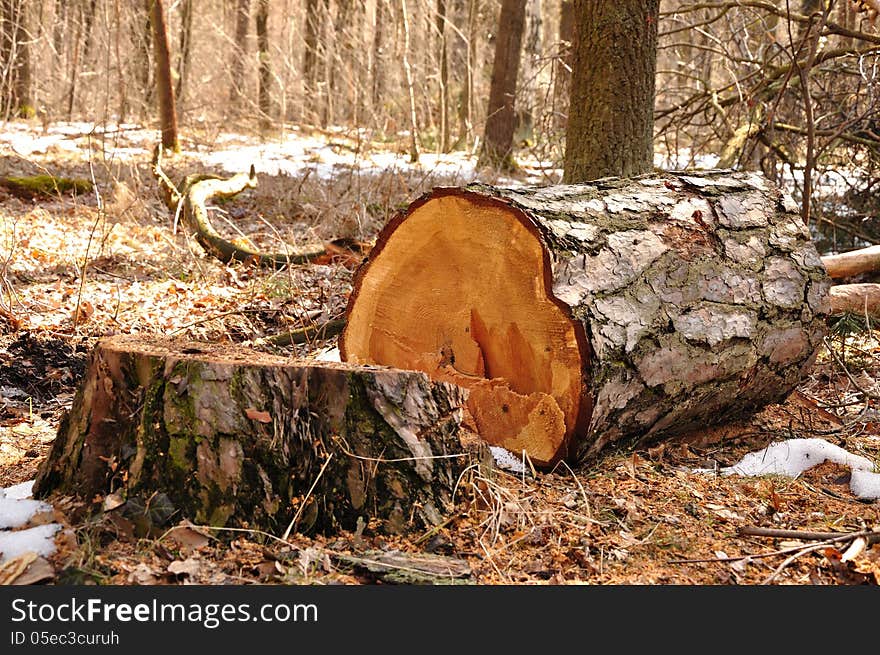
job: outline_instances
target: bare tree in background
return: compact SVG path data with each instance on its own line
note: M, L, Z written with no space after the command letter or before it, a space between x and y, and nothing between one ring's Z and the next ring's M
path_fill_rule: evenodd
M322 88L321 75L324 67L323 46L325 27L325 19L329 12L329 0L306 0L305 33L302 70L305 102L305 106L309 108L312 120L319 119L325 115L326 107L325 89Z
M596 0L574 0L576 23L568 123L566 134L564 177L566 183L584 182L608 176L628 177L651 171L653 166L653 127L659 0L622 0L615 2Z
M156 84L159 107L162 146L166 151L179 152L178 127L171 67L170 46L164 8L161 0L145 0L149 3L152 29L152 39L155 46Z
M235 18L235 28L234 43L232 48L230 70L230 83L229 102L234 111L239 108L241 98L244 94L244 73L245 67L244 62L247 51L247 38L250 14L250 0L237 0Z
M269 46L268 20L269 16L269 0L258 0L257 10L255 18L255 24L258 43L259 69L259 76L258 103L260 115L260 124L261 130L268 130L272 123L272 100L271 96L272 74L270 59Z
M193 4L192 0L181 0L180 7L180 21L178 67L178 75L176 87L176 99L179 104L182 103L182 99L187 85L190 67L193 14Z
M501 170L512 170L516 166L512 155L514 134L516 126L515 104L517 81L525 21L526 0L503 0L500 11L496 39L496 44L484 137L479 159L479 166L492 166Z
M410 161L414 163L418 161L420 156L420 149L418 125L411 67L409 59L410 39L410 30L407 6L407 0L400 0L401 6L401 19L404 36L403 53L402 61L405 77L407 94L409 102L410 136Z
M23 0L1 0L0 5L0 64L2 76L2 89L1 93L3 116L31 117L35 114L31 89L31 64L29 46L29 37L26 23L27 17L27 3Z
M446 0L437 0L436 28L438 39L438 58L440 63L439 78L439 96L438 100L440 121L439 128L438 148L440 152L448 152L450 148L449 121L449 86L448 63L447 16L447 7Z

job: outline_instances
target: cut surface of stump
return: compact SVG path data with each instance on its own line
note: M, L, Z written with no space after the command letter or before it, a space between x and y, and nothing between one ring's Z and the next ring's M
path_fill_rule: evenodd
M793 202L760 175L718 171L698 174L669 172L630 180L610 179L587 184L508 189L476 184L463 188L437 188L385 225L369 258L356 275L339 350L344 360L360 364L379 364L418 370L468 389L469 420L486 441L529 456L536 465L551 466L562 457L591 455L618 439L669 434L752 412L789 394L812 362L824 332L830 282Z
M214 526L235 525L263 529L279 536L290 526L299 531L355 529L360 519L390 533L425 528L442 523L463 472L480 454L462 445L460 431L465 395L463 389L418 372L326 362L298 362L242 348L140 336L119 336L101 340L92 353L84 379L36 481L35 494L64 493L91 499L113 493L127 502L124 510L159 527L171 515Z

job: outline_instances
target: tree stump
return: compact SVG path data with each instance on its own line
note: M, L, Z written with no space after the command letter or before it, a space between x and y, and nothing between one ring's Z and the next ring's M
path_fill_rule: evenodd
M435 189L388 223L356 276L340 346L343 359L358 364L381 364L419 371L469 388L468 410L481 438L519 453L524 449L536 465L550 466L563 457L585 458L620 440L667 435L745 415L785 398L812 363L826 330L829 280L793 201L758 174L716 171L704 174L664 173L629 180L607 179L588 184L508 189L479 185Z
M354 529L359 520L379 519L379 527L391 533L437 525L444 519L461 474L481 453L462 446L460 425L466 392L451 384L435 381L420 372L322 362L299 363L242 348L122 335L100 341L93 352L84 379L50 453L39 472L35 488L38 497L57 492L90 498L115 492L144 515L183 516L202 524L258 527L280 536L294 519L299 531Z

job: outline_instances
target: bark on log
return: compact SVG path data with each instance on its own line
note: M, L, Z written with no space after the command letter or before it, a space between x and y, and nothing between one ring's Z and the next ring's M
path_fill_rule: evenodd
M297 363L245 349L123 335L102 340L92 353L86 375L35 483L36 496L57 492L90 498L114 492L122 495L133 509L157 504L202 524L257 527L281 536L295 516L298 530L355 529L358 519L377 519L379 528L393 533L442 523L461 473L482 453L462 446L460 425L466 393L453 385L431 380L421 372L328 363Z
M587 457L618 440L661 436L739 417L785 397L809 368L826 331L829 280L793 201L758 174L717 171L703 174L666 173L629 180L607 179L583 185L505 189L481 185L433 190L387 224L355 279L340 349L344 360L359 364L378 363L415 370L471 388L467 407L482 438L519 453L524 448L535 463L550 466L563 456Z

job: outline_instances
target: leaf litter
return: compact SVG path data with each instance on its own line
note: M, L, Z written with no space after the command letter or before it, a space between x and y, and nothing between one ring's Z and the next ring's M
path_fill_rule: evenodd
M27 582L145 584L402 584L458 581L473 584L874 584L880 583L880 544L854 539L785 559L783 542L809 547L804 541L762 538L740 533L747 526L850 534L880 528L879 503L858 498L849 487L853 471L828 460L791 478L772 472L754 478L722 474L748 454L793 439L819 439L875 463L880 459L880 408L868 393L880 377L878 334L870 329L842 336L835 343L853 373L852 380L826 352L795 394L748 420L627 451L612 452L581 467L536 474L511 455L510 470L480 471L462 485L446 522L418 536L384 535L371 522L333 536L293 534L286 539L246 528L214 530L184 522L144 536L119 510L117 498L52 498L55 523L6 529L0 536L19 541L29 529L49 539L55 550L35 560L36 545L0 566L0 581L21 578ZM34 125L12 122L0 136L0 159L6 175L51 174L95 179L102 203L93 195L24 201L8 195L0 199L0 485L9 497L27 501L38 463L44 458L83 371L86 354L99 337L120 333L170 334L255 347L292 356L334 358L335 338L276 348L265 337L342 315L351 289L352 268L337 261L279 271L262 271L240 264L226 266L204 255L183 230L172 229L172 220L158 196L148 162L155 132L135 126L99 134L89 125L63 125L43 136ZM435 184L465 184L477 175L470 161L417 170L379 148L357 161L342 161L339 148L327 150L328 138L303 133L284 136L285 147L264 150L277 168L261 174L258 189L213 208L214 223L230 237L273 251L281 244L309 244L343 237L368 242L391 215ZM225 173L215 153L259 146L243 136L192 139L168 166L175 180L193 172ZM252 408L251 419L263 422L268 416L263 408ZM341 132L329 140L342 143L356 138ZM504 183L536 182L527 175ZM418 571L417 580L400 572Z

